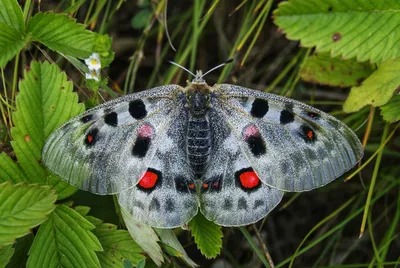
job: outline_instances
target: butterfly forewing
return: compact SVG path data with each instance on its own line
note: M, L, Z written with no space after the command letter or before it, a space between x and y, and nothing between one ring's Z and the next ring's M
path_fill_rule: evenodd
M100 194L106 194L117 193L135 186L147 169L148 165L155 154L159 144L180 108L180 103L174 99L183 88L173 85L156 88L119 98L89 110L81 115L70 120L50 135L43 149L43 161L48 168L65 180L81 189Z
M268 185L284 191L307 191L324 185L338 177L355 165L363 155L363 149L356 135L345 125L335 118L310 106L290 99L241 87L225 84L215 86L216 97L213 106L232 129L232 133L244 157L252 163L252 167L256 172L262 181Z

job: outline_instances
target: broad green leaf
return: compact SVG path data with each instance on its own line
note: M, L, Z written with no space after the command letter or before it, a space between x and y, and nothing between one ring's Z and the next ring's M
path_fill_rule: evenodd
M178 251L174 254L171 255L176 256L181 258L185 261L188 266L193 267L197 267L198 265L192 260L189 257L181 244L172 229L156 229L155 230L161 241L176 251Z
M27 267L100 267L100 263L95 252L102 250L101 244L93 233L91 232L95 227L81 215L72 209L63 205L59 205L50 216L48 220L41 225L36 235L32 246L29 252Z
M94 35L93 33L85 29L85 26L76 22L75 19L69 17L64 14L55 14L50 12L44 13L39 12L34 17L29 20L27 27L27 33L31 33L31 40L40 42L51 49L56 51L56 52L75 57L84 58L89 57L92 52L92 48Z
M342 60L339 58L332 58L326 53L310 56L302 66L300 70L300 75L302 79L308 82L332 86L345 87L355 86L361 84L361 82L373 72L371 64L365 62L361 63L353 60Z
M100 261L102 267L121 267L123 263L123 260L128 259L132 264L136 265L140 260L145 258L144 252L140 247L133 239L130 235L128 231L124 230L118 230L116 225L106 223L97 227L93 232L96 235L104 249L104 252L98 252L97 255Z
M60 71L56 65L47 63L32 62L31 67L23 73L25 78L19 85L19 93L16 100L17 111L13 114L13 118L15 126L11 131L13 139L12 143L17 159L27 178L32 182L43 184L51 184L57 191L60 199L64 198L74 193L77 189L50 173L40 164L42 148L48 135L59 126L70 118L79 114L84 111L84 106L78 103L78 96L72 92L73 87L71 82L67 82L65 73Z
M346 112L355 112L367 105L371 105L375 107L381 106L387 103L393 95L394 92L396 91L400 84L400 60L391 60L381 64L375 72L363 82L361 86L356 87L352 87L348 98L344 104L343 109Z
M155 263L157 266L161 266L161 265L164 260L161 248L158 244L159 239L158 237L152 228L146 225L141 223L133 218L125 209L121 207L121 213L124 220L127 228L130 234L138 245L144 250Z
M9 181L15 184L21 182L29 182L20 168L7 154L3 152L3 153L0 154L0 183L3 182Z
M214 258L220 253L222 246L222 239L223 235L221 227L212 222L208 221L200 212L189 222L188 226L191 231L197 246L203 255L207 258Z
M0 21L0 68L5 66L9 60L10 60L24 47L25 43L24 37L18 32L10 26Z
M384 120L389 122L392 123L396 122L400 120L400 95L396 95L385 105L381 107L381 114Z
M14 249L13 249L12 245L6 245L8 246L0 247L0 267L5 267L10 261L10 260L14 253Z
M30 229L40 224L46 220L48 214L52 212L55 208L54 203L56 201L57 197L55 193L50 187L35 185L18 184L14 185L7 182L0 184L0 245L5 245L13 243L15 239L23 236L29 233Z
M25 237L18 238L14 244L13 245L14 250L15 250L13 255L10 261L7 266L7 268L21 267L25 267L28 257L28 253L31 246L33 242L34 237L33 232L29 234L24 236Z
M20 36L24 34L25 26L22 11L20 6L16 0L1 0L0 3L0 23L4 23L13 28L16 32L20 34ZM3 27L0 27L2 29L3 31Z
M355 57L360 61L365 61L380 62L399 57L400 55L400 47L397 42L400 38L400 32L398 28L400 24L400 2L396 0L374 1L367 0L349 1L325 0L293 0L282 2L274 13L275 24L285 33L288 39L293 40L300 40L302 46L307 47L312 47L316 46L317 51L322 52L331 52L332 57L341 56L346 59Z

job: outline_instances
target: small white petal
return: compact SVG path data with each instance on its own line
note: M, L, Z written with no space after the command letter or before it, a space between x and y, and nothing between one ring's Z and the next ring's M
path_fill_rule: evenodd
M90 70L99 70L101 67L100 57L98 53L94 53L87 59L85 59L85 62L89 69Z
M90 73L86 73L85 75L86 79L94 79L95 81L99 81L99 77L100 75L99 70L95 69L91 70L90 69Z

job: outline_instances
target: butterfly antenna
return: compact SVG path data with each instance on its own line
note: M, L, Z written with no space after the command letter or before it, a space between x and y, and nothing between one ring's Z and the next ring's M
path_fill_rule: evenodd
M194 77L196 77L196 75L192 72L186 68L181 65L170 60L168 60L166 59L167 62L176 66L184 70L190 74Z
M233 58L232 58L230 59L229 59L225 62L216 66L209 70L200 77L200 79L202 78L211 72L228 64L232 62L233 62Z

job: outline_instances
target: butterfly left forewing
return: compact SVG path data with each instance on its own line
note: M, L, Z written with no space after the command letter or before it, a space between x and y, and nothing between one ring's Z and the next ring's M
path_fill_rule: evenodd
M356 135L345 125L335 118L310 106L290 99L237 86L224 84L215 86L215 100L213 106L228 123L235 139L245 157L249 160L262 181L271 186L286 191L306 191L324 185L338 177L355 165L363 155L363 149Z
M173 98L183 89L175 85L161 87L138 93L125 96L98 106L70 120L51 134L44 145L42 157L44 164L53 172L65 180L81 189L100 194L116 193L133 187L145 172L150 161L154 155L157 149L158 140L162 140L165 132L173 118L177 116L183 104Z

